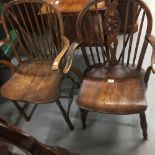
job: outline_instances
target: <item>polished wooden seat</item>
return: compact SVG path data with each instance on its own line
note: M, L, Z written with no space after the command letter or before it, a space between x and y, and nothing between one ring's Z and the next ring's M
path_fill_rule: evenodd
M1 118L0 119L0 141L1 139L3 143L9 144L15 146L20 149L20 150L24 152L23 155L79 155L71 152L66 149L63 148L58 146L49 146L44 144L40 142L36 139L27 133L26 133L20 129L10 123L9 123L5 120ZM12 155L12 153L6 149L8 148L0 145L0 154L3 155Z
M60 88L61 72L60 70L52 71L52 70L51 66L53 62L50 60L45 59L39 60L35 59L37 60L28 60L24 62L23 63L17 70L5 85L2 87L1 92L4 97L9 99L11 100L15 100L33 103L47 103L56 101L60 96Z
M145 96L146 87L146 83L144 83L144 77L145 73L144 70L138 71L137 72L135 67L129 67L120 65L114 66L105 65L105 66L96 67L93 68L85 74L85 77L82 83L82 84L79 96L77 100L79 107L89 110L94 111L109 113L116 114L129 114L138 113L146 110L147 106Z

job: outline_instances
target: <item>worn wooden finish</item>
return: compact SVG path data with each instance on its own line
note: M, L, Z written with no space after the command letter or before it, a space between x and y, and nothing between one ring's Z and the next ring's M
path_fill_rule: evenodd
M106 65L107 66L97 67L92 69L87 73L86 74L82 84L79 96L77 100L78 104L79 107L88 110L108 113L117 114L129 114L138 113L142 111L146 111L147 105L145 97L146 85L144 82L144 76L145 72L143 70L139 71L136 71L136 68L129 67L120 65L114 66L113 67Z
M17 60L18 64L16 71L12 64L6 61L0 60L0 63L3 64L14 73L7 83L6 82L1 89L2 96L8 99L13 101L17 109L24 118L29 121L37 106L36 104L42 104L55 102L59 102L61 82L63 75L63 69L62 64L66 69L65 65L69 65L64 63L65 55L67 52L69 45L69 41L64 35L63 24L61 15L57 9L51 4L45 1L35 0L16 0L5 4L3 13L2 14L2 23L4 27L6 33L7 39L11 44L13 49L14 55ZM18 42L20 46L20 50L17 49L10 40L9 31L10 26L15 32L18 38ZM26 104L31 103L35 104L31 111L29 115L25 113L24 107L21 106L19 101L25 102ZM61 105L59 107L68 125L71 130L74 128L67 114ZM43 4L48 12L44 17L42 14L38 15L37 7L39 10ZM64 73L68 74L69 70Z
M89 3L79 14L76 26L77 34L78 38L78 42L71 45L69 50L72 56L72 58L77 47L80 47L87 67L83 74L83 80L77 102L81 112L81 117L83 128L86 128L86 117L87 111L93 111L116 114L133 114L137 113L140 114L141 122L141 126L144 133L143 135L145 140L147 138L146 119L143 114L147 108L146 98L145 95L150 73L152 67L149 66L146 72L142 69L143 62L147 48L148 42L151 42L154 49L154 37L150 36L152 28L152 16L150 10L144 2L140 0L127 0L127 9L126 9L124 24L121 20L117 9L118 5L118 0L109 1L105 1L105 5L107 9L100 14L97 8L97 4L105 0L94 0ZM134 15L132 19L128 17L130 17L130 11L129 6L134 6ZM89 22L89 26L92 33L89 33L85 24L86 17ZM90 14L90 8L96 6L96 14ZM135 33L135 23L138 19L139 25L137 33ZM122 24L124 25L123 32L119 35L118 35ZM93 25L91 24L94 18L98 21ZM154 51L152 57L152 62L154 62ZM93 37L90 38L89 34L93 34ZM130 22L130 30L128 26ZM143 25L145 21L146 26Z
M33 137L19 129L13 125L5 121L4 119L0 118L0 138L3 140L7 143L13 145L17 147L24 152L24 154L28 155L32 154L30 155L78 155L76 154L71 152L63 148L56 146L48 146L44 144L43 144L38 141ZM4 155L10 155L12 154L5 149L3 147L3 151L6 153L8 152L8 154L3 154ZM0 150L1 152L1 147Z
M4 12L2 15L2 20L7 36L9 36L8 29L11 25L11 28L17 31L18 40L20 45L28 56L32 58L45 58L54 59L61 51L65 45L63 45L63 39L62 41L63 33L63 25L61 16L59 12L50 4L46 2L42 2L37 0L31 1L22 1L18 0L20 1L13 1L7 4L4 8ZM38 18L38 13L35 9L36 7L40 8L42 4L45 4L46 8L49 13L44 18L40 15ZM15 54L19 62L22 62L22 59L20 57L20 53L16 51L15 50ZM54 13L53 17L51 16L50 12ZM31 14L29 13L31 10ZM25 8L23 9L20 8Z
M143 30L146 34L150 34L151 33L152 25L152 17L150 11L146 5L142 2L140 0L139 5L141 11L140 12L138 11L136 15L135 13L135 18L133 18L133 26L135 22L135 19L139 19L140 23L138 33L134 34L134 25L131 29L130 34L127 34L127 33L128 18L129 14L127 9L124 32L122 35L123 39L123 41L116 38L117 32L116 35L111 31L112 35L113 34L111 38L114 40L115 37L115 41L114 48L116 51L117 56L116 58L118 63L121 62L122 64L127 63L128 66L130 62L131 63L135 66L137 65L137 69L141 68L145 53L147 47L147 43L145 37L141 35ZM107 34L105 29L101 29L105 24L105 15L101 16L97 13L90 16L88 21L90 22L89 24L94 37L90 37L94 40L90 39L88 34L92 34L86 30L85 22L84 22L86 17L88 18L87 14L89 14L89 8L95 5L95 1L93 5L93 1L92 3L89 3L87 7L81 11L81 12L78 18L77 25L77 31L79 42L82 42L83 45L81 46L85 60L88 66L101 63L104 64L106 59L106 61L110 61L111 51L110 53L111 49L108 44L106 47L106 43L107 45L110 39L107 38L108 34L104 39L108 41L107 42L103 40L103 34ZM120 28L120 20L117 16L116 18L117 13L114 13L112 18L114 19L107 24L112 24L115 28L119 26ZM93 18L95 18L99 20L98 24L94 26L91 25L91 22ZM146 30L143 26L144 19L145 15L147 18L147 27ZM140 42L144 43L141 51L140 56L136 53L140 50ZM138 6L137 2L130 0L128 5L135 3ZM122 49L118 51L117 48L117 44L118 42L121 48L122 46ZM88 53L91 53L91 58L87 58ZM133 36L136 41L136 44L133 44ZM97 54L97 59L95 59L95 55L94 54ZM140 14L144 14L141 18ZM98 51L102 51L100 55ZM109 9L108 9L104 12L108 12ZM113 9L113 12L116 12L115 9ZM107 14L107 18L111 19L109 17ZM133 55L133 58L131 58L131 55ZM92 50L96 51L93 53ZM109 27L110 29L110 25L108 25ZM100 27L100 29L98 28L96 27ZM116 61L115 59L113 62ZM97 47L94 46L97 45ZM107 3L106 6L108 5ZM129 47L128 49L126 48ZM87 49L89 48L90 50ZM102 57L100 56L103 55Z
M26 61L18 67L17 71L12 76L8 82L2 87L1 92L4 97L9 99L11 100L28 102L37 103L49 103L55 101L59 98L60 94L60 86L61 74L60 70L55 71L51 71L52 61L45 59L46 60L41 59L43 60L30 60Z
M62 14L63 15L64 25L65 34L69 39L72 42L76 40L77 40L77 36L74 27L75 29L76 23L76 22L78 14L90 0L73 0L75 1L67 0L63 0L59 1L53 0L47 0L52 4L56 6L54 7L57 7ZM98 8L101 12L101 10L105 10L105 4L106 3L102 2L98 4ZM47 12L47 9L46 11L44 4L41 8L39 13L44 14L48 13ZM90 9L92 10L90 11L95 11L95 7L94 7ZM96 22L94 19L94 23ZM89 24L88 27L89 29ZM87 24L87 21L86 22Z
M82 10L85 5L86 7L86 4L91 0L59 0L61 1L53 0L48 0L48 2L52 4L56 7L58 8L61 13L71 13L69 14L74 13L78 13ZM44 4L41 8L41 13L46 14L46 10ZM100 2L102 3L99 3L99 9L102 9L104 6L104 2Z
M78 39L75 32L74 29L77 18L77 14L83 9L85 5L86 5L92 0L63 0L59 1L55 0L48 0L48 1L56 6L60 11L63 15L65 23L65 33L66 35L69 39L72 42ZM127 7L127 1L125 0L119 0L118 5L118 9L120 13L121 22L122 21L123 21L121 25L121 31L125 30L124 29L124 22L126 18L125 14ZM134 5L130 5L129 10L130 13L128 25L128 33L132 25L132 19L134 16L134 14L137 10ZM102 2L98 4L98 9L102 10L106 8L105 7L104 2ZM41 12L45 14L46 12L44 5L43 7L42 5ZM138 28L138 25L135 21L135 25L134 32L136 32ZM88 26L87 28L89 28L89 23Z

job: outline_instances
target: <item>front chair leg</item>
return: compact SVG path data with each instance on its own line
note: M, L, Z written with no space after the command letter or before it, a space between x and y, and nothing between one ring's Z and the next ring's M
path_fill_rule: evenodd
M87 110L80 108L81 119L82 123L83 129L86 129L86 119L88 112Z
M65 120L67 124L71 131L72 129L73 131L74 127L73 124L71 122L69 117L62 106L60 101L59 100L56 102Z
M39 104L34 104L32 108L32 111L31 109L29 116L26 112L26 111L30 104L25 102L24 106L22 107L17 103L19 102L13 101L12 101L17 109L19 113L26 121L30 121L38 105Z
M147 132L147 124L145 112L141 112L143 113L140 113L140 123L143 133L143 139L146 140L147 140L148 135Z

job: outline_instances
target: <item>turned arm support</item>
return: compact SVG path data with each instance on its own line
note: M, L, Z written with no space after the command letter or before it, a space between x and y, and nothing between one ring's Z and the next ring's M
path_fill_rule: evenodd
M155 73L155 36L149 35L146 36L147 41L151 44L153 49L151 59L151 64L153 73Z

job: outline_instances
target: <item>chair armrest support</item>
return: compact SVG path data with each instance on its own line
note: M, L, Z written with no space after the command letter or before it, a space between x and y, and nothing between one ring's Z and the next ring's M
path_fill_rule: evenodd
M52 70L58 70L59 68L59 66L60 62L66 53L69 47L69 41L64 35L63 37L62 35L61 40L62 38L63 48L57 56L54 61L52 65Z
M0 64L4 65L5 67L9 69L9 70L12 74L15 73L16 70L12 63L8 62L10 61L0 59Z
M75 52L78 47L79 47L80 43L74 42L70 45L70 46L68 51L66 55L66 63L64 68L63 71L64 74L67 74L70 69L72 65L73 57Z
M155 36L149 35L147 35L146 38L147 40L151 45L153 49L151 59L151 64L153 73L155 73Z

